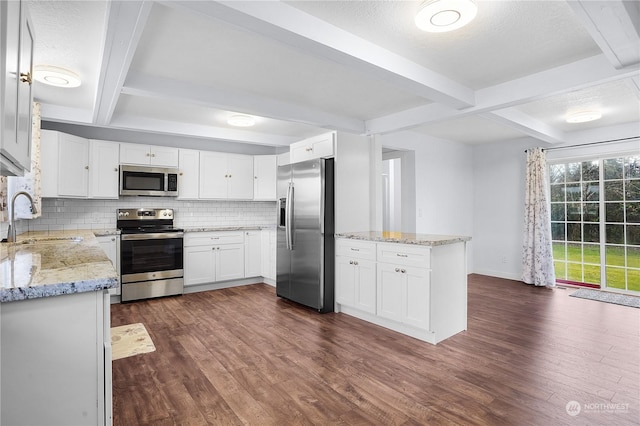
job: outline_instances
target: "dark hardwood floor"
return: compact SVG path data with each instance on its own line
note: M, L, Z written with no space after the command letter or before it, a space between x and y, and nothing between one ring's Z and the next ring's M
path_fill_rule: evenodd
M515 425L638 425L640 421L640 309L569 297L573 290L537 288L513 281L474 275L469 277L468 330L434 346L342 314L321 314L277 298L272 287L262 284L112 306L112 326L143 322L157 347L157 351L113 361L114 425L204 425L208 424L285 425L426 425L450 424ZM568 414L567 403L577 401L581 410L575 417Z

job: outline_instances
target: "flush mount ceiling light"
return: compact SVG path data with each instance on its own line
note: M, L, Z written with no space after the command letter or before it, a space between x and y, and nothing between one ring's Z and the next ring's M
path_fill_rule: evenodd
M587 111L580 111L568 114L566 117L566 123L581 123L593 121L601 118L603 114L599 111L595 110L591 110Z
M477 13L477 5L471 0L427 0L421 4L420 8L415 17L415 22L418 28L425 31L432 32L445 32L454 30L462 27L466 25L474 19Z
M255 125L256 121L254 117L246 115L240 114L236 114L231 116L227 119L227 124L238 127L250 127Z
M60 67L45 65L39 65L34 67L34 79L48 85L59 87L71 88L80 86L81 82L80 77L75 73L69 70Z

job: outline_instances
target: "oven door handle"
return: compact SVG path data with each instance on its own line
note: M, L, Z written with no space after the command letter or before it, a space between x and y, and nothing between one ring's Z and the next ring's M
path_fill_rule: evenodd
M169 233L153 233L131 234L122 234L120 238L124 241L129 240L139 240L162 239L168 239L183 238L184 234L183 232L171 232Z

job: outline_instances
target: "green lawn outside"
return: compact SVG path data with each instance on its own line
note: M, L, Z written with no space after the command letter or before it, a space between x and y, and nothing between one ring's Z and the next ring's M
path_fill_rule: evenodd
M584 244L553 242L553 249L554 262L557 279L601 285L600 248L598 244ZM606 271L607 287L621 289L629 288L629 290L640 291L640 270L625 268L625 248L617 246L606 246ZM640 261L636 258L640 251L633 247L628 247L628 267L637 267Z

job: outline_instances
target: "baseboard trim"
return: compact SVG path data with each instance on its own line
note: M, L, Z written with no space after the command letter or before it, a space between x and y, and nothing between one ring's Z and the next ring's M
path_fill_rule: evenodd
M512 280L521 281L521 276L517 274L504 272L502 271L489 270L485 270L479 269L481 270L475 270L473 273L480 275L484 275L499 278L507 279Z

